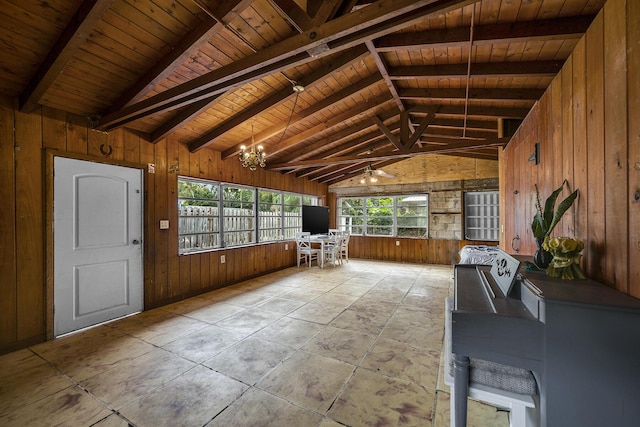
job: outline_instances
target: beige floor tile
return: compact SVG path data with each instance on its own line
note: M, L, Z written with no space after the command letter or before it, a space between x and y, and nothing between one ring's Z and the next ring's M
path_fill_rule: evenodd
M315 291L309 290L302 288L297 288L293 290L282 295L283 298L296 300L305 302L309 302L323 295L325 293L317 290Z
M203 364L215 370L228 376L239 380L247 384L252 385L277 366L294 351L291 347L281 344L264 340L254 337L250 337L241 342L223 351L214 357L204 362Z
M371 287L361 285L349 284L344 283L337 286L330 292L345 295L357 297L361 297L371 290Z
M440 325L426 324L420 326L410 325L392 318L386 326L381 334L381 338L391 339L397 341L405 343L414 347L435 349L440 350L442 345L444 334L444 327Z
M448 388L441 379L443 372L441 352L443 335L444 297L452 292L452 267L357 260L332 268L290 268L53 340L24 350L0 356L0 425L47 425L117 427L155 425L202 425L229 426L325 427L382 425L431 426L432 410L436 408L436 426L448 426ZM470 425L500 427L508 425L508 416L493 407L470 401Z
M185 315L194 319L209 323L215 323L245 310L245 308L221 302L218 302L187 313Z
M274 297L279 297L297 288L286 284L275 283L265 283L262 287L256 288L253 292Z
M247 336L245 332L226 329L215 325L211 325L178 339L162 347L163 348L185 359L198 363L202 362L211 358L225 349L239 342Z
M362 363L361 366L391 377L409 381L429 388L435 390L439 372L440 358L440 351L424 349L419 349L397 341L379 338L367 354Z
M123 337L124 333L115 329L111 325L101 325L75 333L66 335L31 347L31 349L45 359L55 364L62 361L75 358L97 351L112 341Z
M346 329L364 333L378 335L388 320L389 316L382 314L365 313L351 309L347 309L333 320L330 325L337 328Z
M280 319L283 315L276 313L272 313L262 310L253 309L249 311L244 311L226 318L220 321L216 322L217 326L248 335L257 331Z
M337 306L341 307L346 308L358 300L358 296L335 293L334 291L330 291L317 298L312 302L315 304L325 304Z
M301 307L305 302L297 300L283 298L281 297L275 297L257 306L259 309L273 313L277 313L285 315Z
M263 303L267 301L272 297L268 295L257 293L250 292L252 293L243 293L232 297L225 300L224 302L228 304L234 305L247 308L248 307L253 307Z
M114 413L93 425L92 427L129 427L131 426L129 422L118 414Z
M89 426L109 416L112 412L98 401L77 386L71 386L10 413L4 417L0 418L0 424L10 426L48 427L53 426Z
M326 292L330 291L338 286L335 282L330 281L326 281L324 277L320 279L309 282L304 285L304 289L314 291Z
M117 322L113 326L119 330L148 342L157 346L163 346L185 335L208 326L209 324L192 318L160 310L153 310L152 313L138 319L134 317L129 317Z
M396 303L397 304L401 302L406 294L406 292L397 290L389 289L384 289L372 288L365 296L366 298L382 302Z
M25 349L8 355L0 356L0 425L3 424L3 416L9 413L46 397L51 396L74 385L69 379L63 376L49 364L29 350Z
M435 392L410 382L392 378L364 369L359 368L349 382L327 414L329 418L348 426L429 426L431 422L435 396Z
M337 422L329 418L325 417L319 427L343 427L344 425Z
M161 387L155 389L141 398L121 408L119 412L138 427L183 426L201 426L207 423L227 406L239 398L248 387L240 382L201 366L197 366L186 373L168 382Z
M205 427L227 427L231 426L254 427L280 427L291 426L310 427L319 425L322 419L322 415L305 409L256 388L248 391L239 399L226 409L210 423Z
M82 386L92 394L113 408L118 409L131 401L141 397L193 368L194 364L162 349L156 349L131 361L125 361L117 364L111 369L81 382Z
M321 413L327 411L342 388L353 370L355 366L329 358L301 351L297 351L260 381L256 384L258 388L278 396L304 408Z
M332 358L355 365L360 362L375 339L377 335L369 334L331 327L326 327L306 344L302 349L319 355Z
M440 311L440 307L425 308L421 308L409 305L403 304L398 307L391 320L392 324L397 322L398 326L414 327L444 328L444 310ZM444 298L442 301L442 305L444 305Z
M163 310L176 314L186 315L191 312L198 310L211 304L212 302L200 296L196 297L187 299L171 304L162 307L162 311Z
M297 349L303 346L306 342L323 329L323 325L315 323L288 317L285 317L258 332L253 336L255 337L289 346L289 347Z
M110 369L118 363L136 358L157 348L148 343L137 338L126 335L105 343L102 347L93 349L96 351L85 354L80 354L60 360L56 362L56 368L61 372L79 382Z
M350 309L371 315L380 315L390 317L394 313L398 306L397 303L382 301L377 300L377 299L369 294L366 294L351 305Z
M288 317L290 317L311 322L322 324L328 324L345 310L345 307L331 304L310 302L298 309L288 314Z

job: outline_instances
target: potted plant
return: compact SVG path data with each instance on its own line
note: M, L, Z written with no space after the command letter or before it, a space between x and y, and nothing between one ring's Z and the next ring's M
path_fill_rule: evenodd
M566 183L568 185L566 178L560 186L549 195L545 201L543 210L541 204L539 190L536 183L536 210L531 227L537 245L537 249L533 257L535 265L541 269L546 269L553 259L553 255L542 247L544 240L549 237L551 233L564 214L572 205L578 194L577 189L559 203L557 210L555 210L555 205L558 197Z

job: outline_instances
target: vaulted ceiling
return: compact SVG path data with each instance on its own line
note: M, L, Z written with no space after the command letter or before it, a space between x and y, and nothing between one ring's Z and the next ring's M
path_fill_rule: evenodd
M267 151L267 168L331 184L357 175L368 166L380 167L422 153L440 153L494 160L507 139L499 136L499 127L522 119L551 82L605 0L595 0L223 0L2 0L0 11L0 94L16 98L23 113L45 106L85 117L93 128L107 132L123 126L144 134L152 144L166 137L176 140L193 152L205 148L220 151L223 159L237 156L241 144L261 143ZM301 93L293 90L296 85L305 87Z

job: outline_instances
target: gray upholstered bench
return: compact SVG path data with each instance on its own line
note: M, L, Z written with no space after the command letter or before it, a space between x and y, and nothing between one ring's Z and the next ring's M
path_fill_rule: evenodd
M531 427L539 425L537 402L537 383L531 371L480 359L470 358L468 395L472 398L500 407L510 409L510 426L515 427ZM455 399L453 374L454 370L451 347L452 341L451 330L453 299L449 296L445 302L445 340L444 344L445 358L445 382L451 389L451 426L455 426L454 397Z

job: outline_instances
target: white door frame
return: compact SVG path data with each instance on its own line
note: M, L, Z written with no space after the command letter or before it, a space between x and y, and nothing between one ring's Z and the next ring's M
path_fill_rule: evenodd
M143 189L142 206L142 221L143 243L147 240L148 232L147 225L145 221L147 186L148 182L144 177L144 172L147 168L146 165L123 161L115 161L110 159L102 158L56 150L48 149L45 153L45 222L44 226L45 252L45 334L44 339L49 340L55 338L54 329L54 243L53 226L54 214L53 210L54 194L54 157L61 157L130 168L142 170ZM145 310L145 252L143 245L142 256L142 290L143 296L142 309ZM42 338L38 338L33 342L39 342Z

